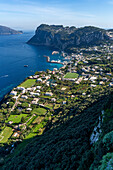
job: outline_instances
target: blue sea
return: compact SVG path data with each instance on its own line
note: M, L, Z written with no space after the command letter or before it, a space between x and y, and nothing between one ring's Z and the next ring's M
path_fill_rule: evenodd
M8 92L19 84L27 77L34 74L37 71L42 71L48 69L52 70L54 68L58 68L62 66L63 65L57 64L47 63L46 60L46 58L42 56L45 55L50 56L50 59L61 59L63 58L59 55L52 55L52 49L47 49L49 48L40 46L42 47L30 45L29 46L26 42L35 34L32 32L26 32L26 33L19 35L4 35L0 36L0 100L2 99L4 95L8 93ZM24 67L24 65L28 65L28 67Z

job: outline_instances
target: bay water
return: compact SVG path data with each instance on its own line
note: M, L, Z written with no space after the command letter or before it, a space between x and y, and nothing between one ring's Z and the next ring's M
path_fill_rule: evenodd
M2 99L4 95L19 84L27 77L34 74L37 71L46 71L46 69L50 69L51 70L54 68L60 68L62 65L54 63L47 63L46 61L46 57L42 57L45 55L50 56L51 61L52 60L56 60L61 59L63 58L59 55L52 55L52 49L50 49L46 47L40 46L41 47L37 46L29 45L26 43L34 34L33 32L27 32L20 35L1 35L0 38L0 100ZM24 67L24 65L28 65L28 67Z

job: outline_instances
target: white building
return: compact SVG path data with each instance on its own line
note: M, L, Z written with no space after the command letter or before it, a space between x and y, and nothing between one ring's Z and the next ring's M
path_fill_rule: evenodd
M46 96L52 96L54 94L50 92L46 92L45 95Z
M12 95L16 96L17 95L17 91L12 91L11 90L10 95Z
M25 88L23 87L17 87L18 90L25 90Z
M37 82L42 82L42 80L43 79L39 78L38 77Z
M21 98L26 99L28 99L28 96L24 95L22 95Z

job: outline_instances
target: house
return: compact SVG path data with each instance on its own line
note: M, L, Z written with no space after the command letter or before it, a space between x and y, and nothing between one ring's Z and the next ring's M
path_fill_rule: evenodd
M46 84L49 88L49 82L46 82Z
M66 101L63 101L63 104L66 104Z
M55 71L52 71L52 74L55 74Z
M32 102L30 103L33 104L37 104L39 100L39 98L34 98Z
M38 77L37 82L42 82L42 80L43 79L39 78Z
M96 85L92 84L91 83L90 87L96 87Z
M13 122L14 121L9 121L8 124L12 124Z
M52 70L56 71L59 69L55 68Z
M93 81L97 79L97 77L93 76L89 78L91 79L89 80Z
M27 88L27 91L32 91L32 88Z
M17 95L17 91L12 91L11 90L10 95L12 95L16 96Z
M40 94L38 93L30 92L30 94L36 96L40 96Z
M35 91L36 89L36 87L32 87L32 91Z
M56 87L57 85L57 83L51 83L52 86Z
M33 76L29 76L30 79L33 79Z
M17 90L21 90L22 91L26 89L23 87L17 87Z
M102 81L100 81L99 84L100 85L104 84L104 82Z
M54 98L51 99L52 102L56 102L56 99Z
M19 137L21 135L17 132L16 131L13 135L13 137Z
M112 82L108 85L111 87L113 87L113 82Z
M32 111L32 109L31 108L27 108L26 111Z
M12 98L16 100L18 99L18 96L13 96Z
M45 95L46 96L52 96L54 94L50 92L46 92Z
M36 90L36 92L40 93L40 90Z
M28 96L24 95L22 95L21 98L26 99L28 99Z
M34 79L36 79L40 76L38 75L33 76Z
M107 81L107 77L103 77L102 79L103 81Z
M88 78L84 78L84 81L88 81Z
M41 89L41 86L36 86L37 89Z
M106 75L111 76L113 74L111 73L106 73Z

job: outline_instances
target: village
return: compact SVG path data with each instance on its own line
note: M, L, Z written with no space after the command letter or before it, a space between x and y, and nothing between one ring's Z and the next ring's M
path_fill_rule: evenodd
M113 47L110 45L102 45L93 47L76 49L77 52L69 54L63 52L63 66L59 69L55 68L52 70L42 71L38 71L33 75L25 79L25 81L15 88L5 97L4 101L1 105L0 112L0 142L1 146L6 145L6 151L12 153L15 147L18 142L20 143L24 140L29 140L35 136L43 134L47 127L51 128L51 124L57 125L54 123L57 122L58 118L61 117L61 121L62 123L66 120L79 115L81 111L88 107L91 103L95 102L99 97L101 97L113 89ZM6 144L11 145L10 149ZM53 52L54 56L58 52Z

